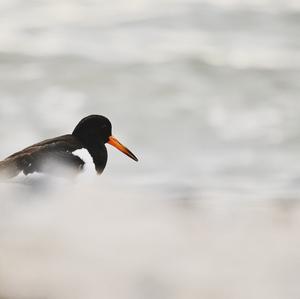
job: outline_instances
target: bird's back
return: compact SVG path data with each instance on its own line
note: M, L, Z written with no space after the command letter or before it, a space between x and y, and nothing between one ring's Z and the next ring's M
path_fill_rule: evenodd
M73 151L82 148L82 145L77 138L72 135L65 135L54 138L45 140L30 146L22 150L11 155L4 160L0 162L0 177L11 178L17 176L21 171L26 175L34 172L57 173L64 170L75 171L83 167L84 163L78 156L72 154Z

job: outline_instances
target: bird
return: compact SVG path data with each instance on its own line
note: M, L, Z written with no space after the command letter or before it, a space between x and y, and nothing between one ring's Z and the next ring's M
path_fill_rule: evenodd
M112 125L110 121L107 117L100 115L90 115L80 120L76 126L72 133L45 140L30 146L9 156L0 162L0 177L10 179L22 173L26 176L35 173L41 173L59 175L66 170L66 173L79 173L84 169L85 161L75 153L77 150L86 149L91 157L97 174L101 175L106 166L108 157L107 149L105 144L109 144L116 148L135 161L139 159L127 148L119 142L117 138L112 135Z

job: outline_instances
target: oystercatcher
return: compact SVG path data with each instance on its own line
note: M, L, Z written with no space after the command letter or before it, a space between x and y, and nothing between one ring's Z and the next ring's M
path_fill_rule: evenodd
M91 157L95 167L97 174L101 174L106 166L108 154L105 144L107 143L113 146L134 160L138 161L137 157L114 137L112 135L112 127L111 123L106 117L99 115L91 115L82 119L75 128L73 133L46 140L30 146L18 152L11 155L4 160L0 162L0 177L12 178L22 172L26 175L34 173L34 172L60 175L62 171L66 170L77 173L84 169L85 161L75 153L80 149L86 149Z

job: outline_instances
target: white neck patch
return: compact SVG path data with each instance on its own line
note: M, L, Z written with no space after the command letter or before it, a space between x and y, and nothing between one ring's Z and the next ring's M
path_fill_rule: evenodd
M83 167L83 174L89 174L95 175L96 171L92 156L90 154L87 149L81 148L83 149L79 149L71 153L76 156L77 156L82 159L85 163Z

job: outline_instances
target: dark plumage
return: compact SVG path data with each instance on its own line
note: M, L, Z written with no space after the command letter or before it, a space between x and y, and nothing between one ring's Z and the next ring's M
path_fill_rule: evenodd
M101 174L106 166L107 158L107 150L105 144L109 143L120 150L134 160L139 161L132 153L112 136L112 127L110 122L106 117L98 115L91 115L79 121L72 134L65 135L43 141L28 147L8 157L4 160L0 162L0 176L10 178L16 176L21 172L27 175L36 172L49 173L61 175L63 171L73 172L77 172L81 170L86 163L80 158L72 153L75 151L84 148L88 150L93 159L97 173Z

